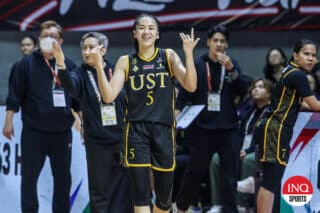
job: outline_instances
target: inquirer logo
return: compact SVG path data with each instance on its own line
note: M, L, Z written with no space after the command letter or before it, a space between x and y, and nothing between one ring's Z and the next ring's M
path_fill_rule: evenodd
M283 196L286 201L291 205L296 206L302 206L310 201L312 197L313 192L313 188L311 182L306 178L302 176L293 176L286 180L286 181L283 186L282 191Z

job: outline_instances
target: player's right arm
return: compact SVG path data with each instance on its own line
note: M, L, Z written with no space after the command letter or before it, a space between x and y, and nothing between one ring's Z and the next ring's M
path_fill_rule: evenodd
M118 60L115 66L114 71L115 69L114 74L109 83L107 79L102 66L96 68L97 70L98 84L101 95L104 102L109 103L113 102L118 95L119 93L122 89L124 85L125 80L125 76L128 68L128 56L121 56Z

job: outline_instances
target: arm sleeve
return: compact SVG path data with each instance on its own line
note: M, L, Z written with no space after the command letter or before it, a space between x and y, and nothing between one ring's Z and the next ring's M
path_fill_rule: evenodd
M67 70L59 71L58 76L62 84L62 86L68 93L70 95L74 98L78 98L80 96L81 90L81 79L80 70L76 69L69 71L68 68L66 69Z
M176 109L180 110L181 112L183 108L187 105L191 105L192 103L192 93L187 92L182 86L178 85L177 87L179 92L178 93L176 104Z
M23 103L27 93L28 83L28 75L29 71L28 66L28 61L26 60L22 60L13 65L10 72L8 87L8 95L6 101L6 110L11 110L15 112L18 112L20 108Z
M296 89L299 96L304 97L302 98L314 95L312 91L311 90L308 80L304 72L299 70L300 71L294 71L287 76L284 83L287 85L288 85L288 87Z
M242 73L242 71L237 61L233 60L232 60L234 67L234 72L236 72L238 73L238 77L232 81L233 86L235 94L243 96L241 95L243 95L247 93L248 85L247 81L245 77Z
M71 102L72 100L71 106L74 111L77 112L81 111L81 106L79 100L75 98L72 98Z

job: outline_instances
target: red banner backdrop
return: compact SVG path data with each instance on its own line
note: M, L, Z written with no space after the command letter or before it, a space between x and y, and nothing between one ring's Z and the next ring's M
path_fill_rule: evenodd
M45 20L52 19L58 21L66 30L73 31L95 31L106 30L110 31L115 30L127 29L131 27L133 22L134 17L143 12L152 13L158 17L162 24L165 30L180 30L193 26L199 29L205 29L211 24L226 24L230 29L237 30L271 30L320 29L320 4L319 0L59 0L2 0L0 3L0 30L21 30L21 31L38 29L39 23Z

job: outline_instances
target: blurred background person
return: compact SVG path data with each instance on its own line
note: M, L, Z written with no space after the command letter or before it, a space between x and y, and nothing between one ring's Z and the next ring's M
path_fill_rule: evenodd
M238 208L240 212L248 212L250 208L254 208L254 178L256 173L255 158L255 143L252 137L256 122L263 114L270 98L273 87L272 82L266 79L258 78L252 82L250 89L250 95L252 102L250 109L245 113L240 121L240 139L239 143L241 144L240 157L241 168L240 173L240 180L237 184L238 194ZM219 156L214 153L210 166L210 177L213 207L206 213L217 213L222 212L220 193L218 189L219 179Z
M284 52L281 48L277 48L273 47L268 50L266 57L266 63L263 70L264 77L274 83L278 81L281 75L281 72L286 65L287 63L287 58Z
M25 36L21 39L20 46L21 53L25 56L31 54L37 47L37 41L35 37L34 39L34 37L30 35L27 35Z

